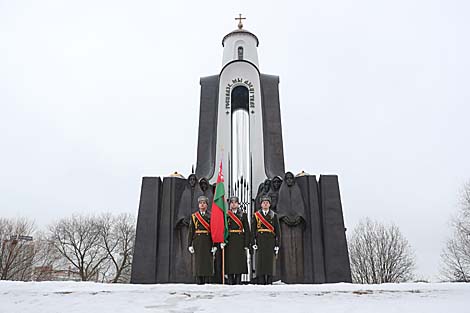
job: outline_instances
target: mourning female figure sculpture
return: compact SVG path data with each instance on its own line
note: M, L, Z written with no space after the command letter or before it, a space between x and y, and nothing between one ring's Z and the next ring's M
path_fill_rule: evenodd
M268 196L271 189L271 181L269 178L264 181L264 182L260 184L258 188L258 192L255 201L256 199L255 205L256 203L256 209L262 208L261 207L261 198L265 196Z
M282 178L279 176L277 176L272 179L271 188L271 189L268 194L271 198L271 209L276 212L277 212L277 206L279 195L279 191L282 184Z
M175 269L176 267L175 276L176 282L185 282L189 283L193 282L192 271L193 273L193 265L187 249L187 242L190 220L192 212L198 207L198 203L197 198L201 191L195 174L190 174L187 180L187 183L181 197L176 214L174 231L175 233L174 249L175 253Z
M212 185L210 185L209 181L204 177L199 180L199 188L198 193L196 198L202 195L207 197L208 199L208 211L210 212L212 204L213 198L213 189Z
M305 207L300 188L295 182L295 177L291 172L287 172L283 183L280 188L277 209L280 225L282 235L281 240L281 250L279 254L280 258L280 272L278 275L281 280L286 283L302 283L304 279L303 263L304 257L304 244L303 235L305 228Z

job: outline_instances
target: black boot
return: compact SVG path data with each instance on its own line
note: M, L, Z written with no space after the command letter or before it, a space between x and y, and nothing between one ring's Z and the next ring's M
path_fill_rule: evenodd
M241 274L235 274L234 277L234 285L240 285L241 283Z
M261 285L265 285L266 283L266 275L261 275L257 277L258 281L258 284Z

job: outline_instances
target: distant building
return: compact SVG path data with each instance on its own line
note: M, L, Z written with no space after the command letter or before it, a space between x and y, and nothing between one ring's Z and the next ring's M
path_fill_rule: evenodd
M1 241L0 253L1 271L0 275L2 280L29 281L32 276L32 267L34 256L34 247L33 238L30 236L25 236L11 235L9 239L5 239Z
M81 279L79 273L72 271L70 267L67 269L55 269L50 265L48 266L39 266L34 268L33 275L33 280L36 281L80 281Z

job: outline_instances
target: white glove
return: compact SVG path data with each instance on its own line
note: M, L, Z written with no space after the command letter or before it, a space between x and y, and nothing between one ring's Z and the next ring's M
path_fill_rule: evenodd
M254 250L257 250L258 248L258 246L256 244L252 246Z
M226 245L226 243L220 243L220 248L223 249L224 249L224 248Z
M279 247L277 246L275 246L274 249L275 254L277 255L279 251Z
M188 249L191 254L193 254L195 251L193 246L189 246Z
M211 250L212 254L215 254L217 250L217 248L215 245L214 248L213 246Z

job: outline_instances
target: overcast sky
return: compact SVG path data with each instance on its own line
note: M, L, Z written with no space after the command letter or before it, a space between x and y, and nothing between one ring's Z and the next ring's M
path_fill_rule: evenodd
M345 220L349 232L365 217L398 225L416 252L419 278L435 279L439 271L439 256L449 232L449 218L457 211L459 190L464 182L470 180L470 60L470 1L401 0L387 1L186 1L0 1L0 217L26 216L35 219L39 227L75 212L137 212L142 176L165 176L176 170L187 176L195 162L199 111L199 77L220 73L223 35L237 28L235 18L239 12L247 17L245 28L255 33L260 40L259 55L261 72L280 76L281 109L286 169L297 173L303 169L311 174L339 174Z

